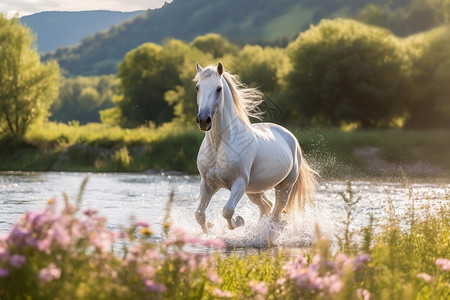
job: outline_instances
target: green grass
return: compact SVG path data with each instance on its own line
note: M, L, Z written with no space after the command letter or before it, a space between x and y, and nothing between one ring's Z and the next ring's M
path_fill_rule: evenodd
M150 169L161 170L175 170L190 173L196 173L196 156L204 134L193 126L184 126L171 123L158 128L148 128L124 129L103 124L90 124L83 126L48 122L42 126L33 126L22 139L13 139L6 137L0 139L0 170L34 170L89 171L116 172L127 171L138 172ZM397 129L383 130L358 130L346 132L338 129L302 129L289 127L298 139L305 155L314 167L325 178L378 177L395 177L407 175L414 177L448 177L450 168L450 131L439 130L427 131L410 131Z

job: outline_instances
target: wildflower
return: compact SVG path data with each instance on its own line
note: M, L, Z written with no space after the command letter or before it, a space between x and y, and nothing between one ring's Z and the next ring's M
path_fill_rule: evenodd
M60 278L61 274L61 269L58 268L55 263L50 263L47 267L40 270L39 273L39 279L46 282L49 282Z
M368 254L363 254L356 256L353 260L353 270L356 271L361 268L364 263L370 261L370 255Z
M286 278L280 278L276 280L276 284L282 286L280 285L284 285L286 281Z
M166 287L163 285L159 284L155 284L153 280L147 280L144 282L146 289L152 292L163 293L166 291Z
M8 276L9 274L9 270L5 268L0 268L0 278L3 278Z
M226 246L226 245L222 240L216 239L210 239L212 240L207 240L203 241L203 245L209 247L213 247L222 248Z
M369 291L365 289L359 288L358 290L357 288L356 295L357 293L357 298L363 300L370 300L370 296L371 296Z
M213 296L221 298L230 298L232 297L232 293L228 291L219 289L220 288L215 288L212 292Z
M150 227L150 224L148 222L142 221L138 221L133 224L137 227L145 227L143 228L148 227L146 228Z
M252 291L256 293L266 295L268 291L268 287L266 283L262 281L259 282L255 281L250 281L248 284Z
M433 280L432 276L426 273L420 273L416 275L416 277L422 279L426 282L429 283Z
M338 276L334 274L329 277L330 281L328 286L330 287L328 289L330 294L336 294L340 292L343 286L343 284L339 277Z
M26 260L25 256L20 255L16 254L12 256L11 257L9 261L10 265L14 267L19 268L26 262Z
M139 232L144 235L148 235L149 236L153 234L153 232L147 227L143 227Z
M450 271L450 260L448 259L443 258L439 258L438 260L437 258L435 264L440 267L442 271Z
M138 267L138 273L142 276L140 277L148 278L152 278L155 274L155 268L153 266L147 265L142 266Z
M45 252L46 254L50 254L51 251L50 250L52 243L52 241L50 237L48 237L42 240L37 241L37 247L41 252Z
M219 284L223 281L222 280L218 275L216 272L212 271L211 270L208 274L208 276L209 280L213 283Z

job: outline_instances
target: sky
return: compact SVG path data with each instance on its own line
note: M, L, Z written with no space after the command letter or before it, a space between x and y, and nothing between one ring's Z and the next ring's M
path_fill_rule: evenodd
M1 0L0 5L0 12L5 14L10 18L18 14L19 17L44 11L74 11L97 10L128 11L144 10L149 9L158 8L162 6L164 2L172 2L165 0Z

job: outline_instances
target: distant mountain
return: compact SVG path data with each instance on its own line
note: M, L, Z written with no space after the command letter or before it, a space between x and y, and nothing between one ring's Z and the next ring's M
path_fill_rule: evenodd
M105 31L85 38L78 46L61 48L55 52L44 55L44 59L56 59L62 68L66 70L71 75L98 75L116 73L117 65L127 52L146 42L162 43L165 38L176 38L186 41L190 41L197 36L213 32L221 34L233 42L244 43L264 43L268 41L292 39L300 32L307 29L312 24L317 24L322 18L355 17L367 4L374 3L384 10L367 11L363 18L372 20L375 13L375 25L383 26L384 16L390 16L390 19L401 19L394 12L401 16L405 14L403 8L419 1L411 0L398 0L393 4L392 0L372 0L368 1L352 0L279 0L275 1L257 0L174 0L170 4L166 3L163 7L153 10L149 10L129 21ZM413 24L420 23L421 19L412 17Z
M108 11L100 11L64 12L43 12L23 17L19 20L23 24L27 24L37 36L37 45L39 53L54 51L59 48L75 45L81 42L81 40L87 36L109 29L113 26L120 24L127 20L131 19L145 11L126 12Z

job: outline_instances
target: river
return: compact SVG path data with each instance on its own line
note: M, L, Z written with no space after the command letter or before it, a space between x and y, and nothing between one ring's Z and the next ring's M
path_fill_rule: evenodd
M160 241L163 237L161 225L164 219L168 199L171 191L176 192L171 215L173 226L180 226L194 236L202 236L202 232L195 220L194 213L199 199L199 176L160 174L99 173L15 172L0 172L0 235L7 233L19 217L27 211L45 208L48 199L55 198L61 206L63 202L63 193L66 193L71 201L75 201L82 181L88 176L88 182L82 198L82 209L93 208L108 218L108 228L115 230L130 224L131 219L151 222L155 241ZM228 198L229 192L221 189L213 198L207 212L207 218L213 225L208 235L202 237L223 239L229 245L237 248L244 247L257 248L267 246L269 239L272 246L301 247L308 246L313 242L317 223L321 232L332 239L342 230L342 222L347 215L341 193L347 190L347 181L330 181L322 180L317 188L315 206L307 210L304 215L288 222L283 228L279 228L267 220L259 220L258 208L244 195L237 207L236 212L244 218L246 225L233 231L227 229L225 220L221 216L222 208ZM420 214L429 203L433 210L443 206L449 207L450 183L412 183L405 180L401 182L369 181L351 181L352 190L360 201L354 206L352 228L357 229L367 225L372 214L376 225L382 223L391 212L403 217L412 203ZM272 200L274 196L272 191L268 196Z

